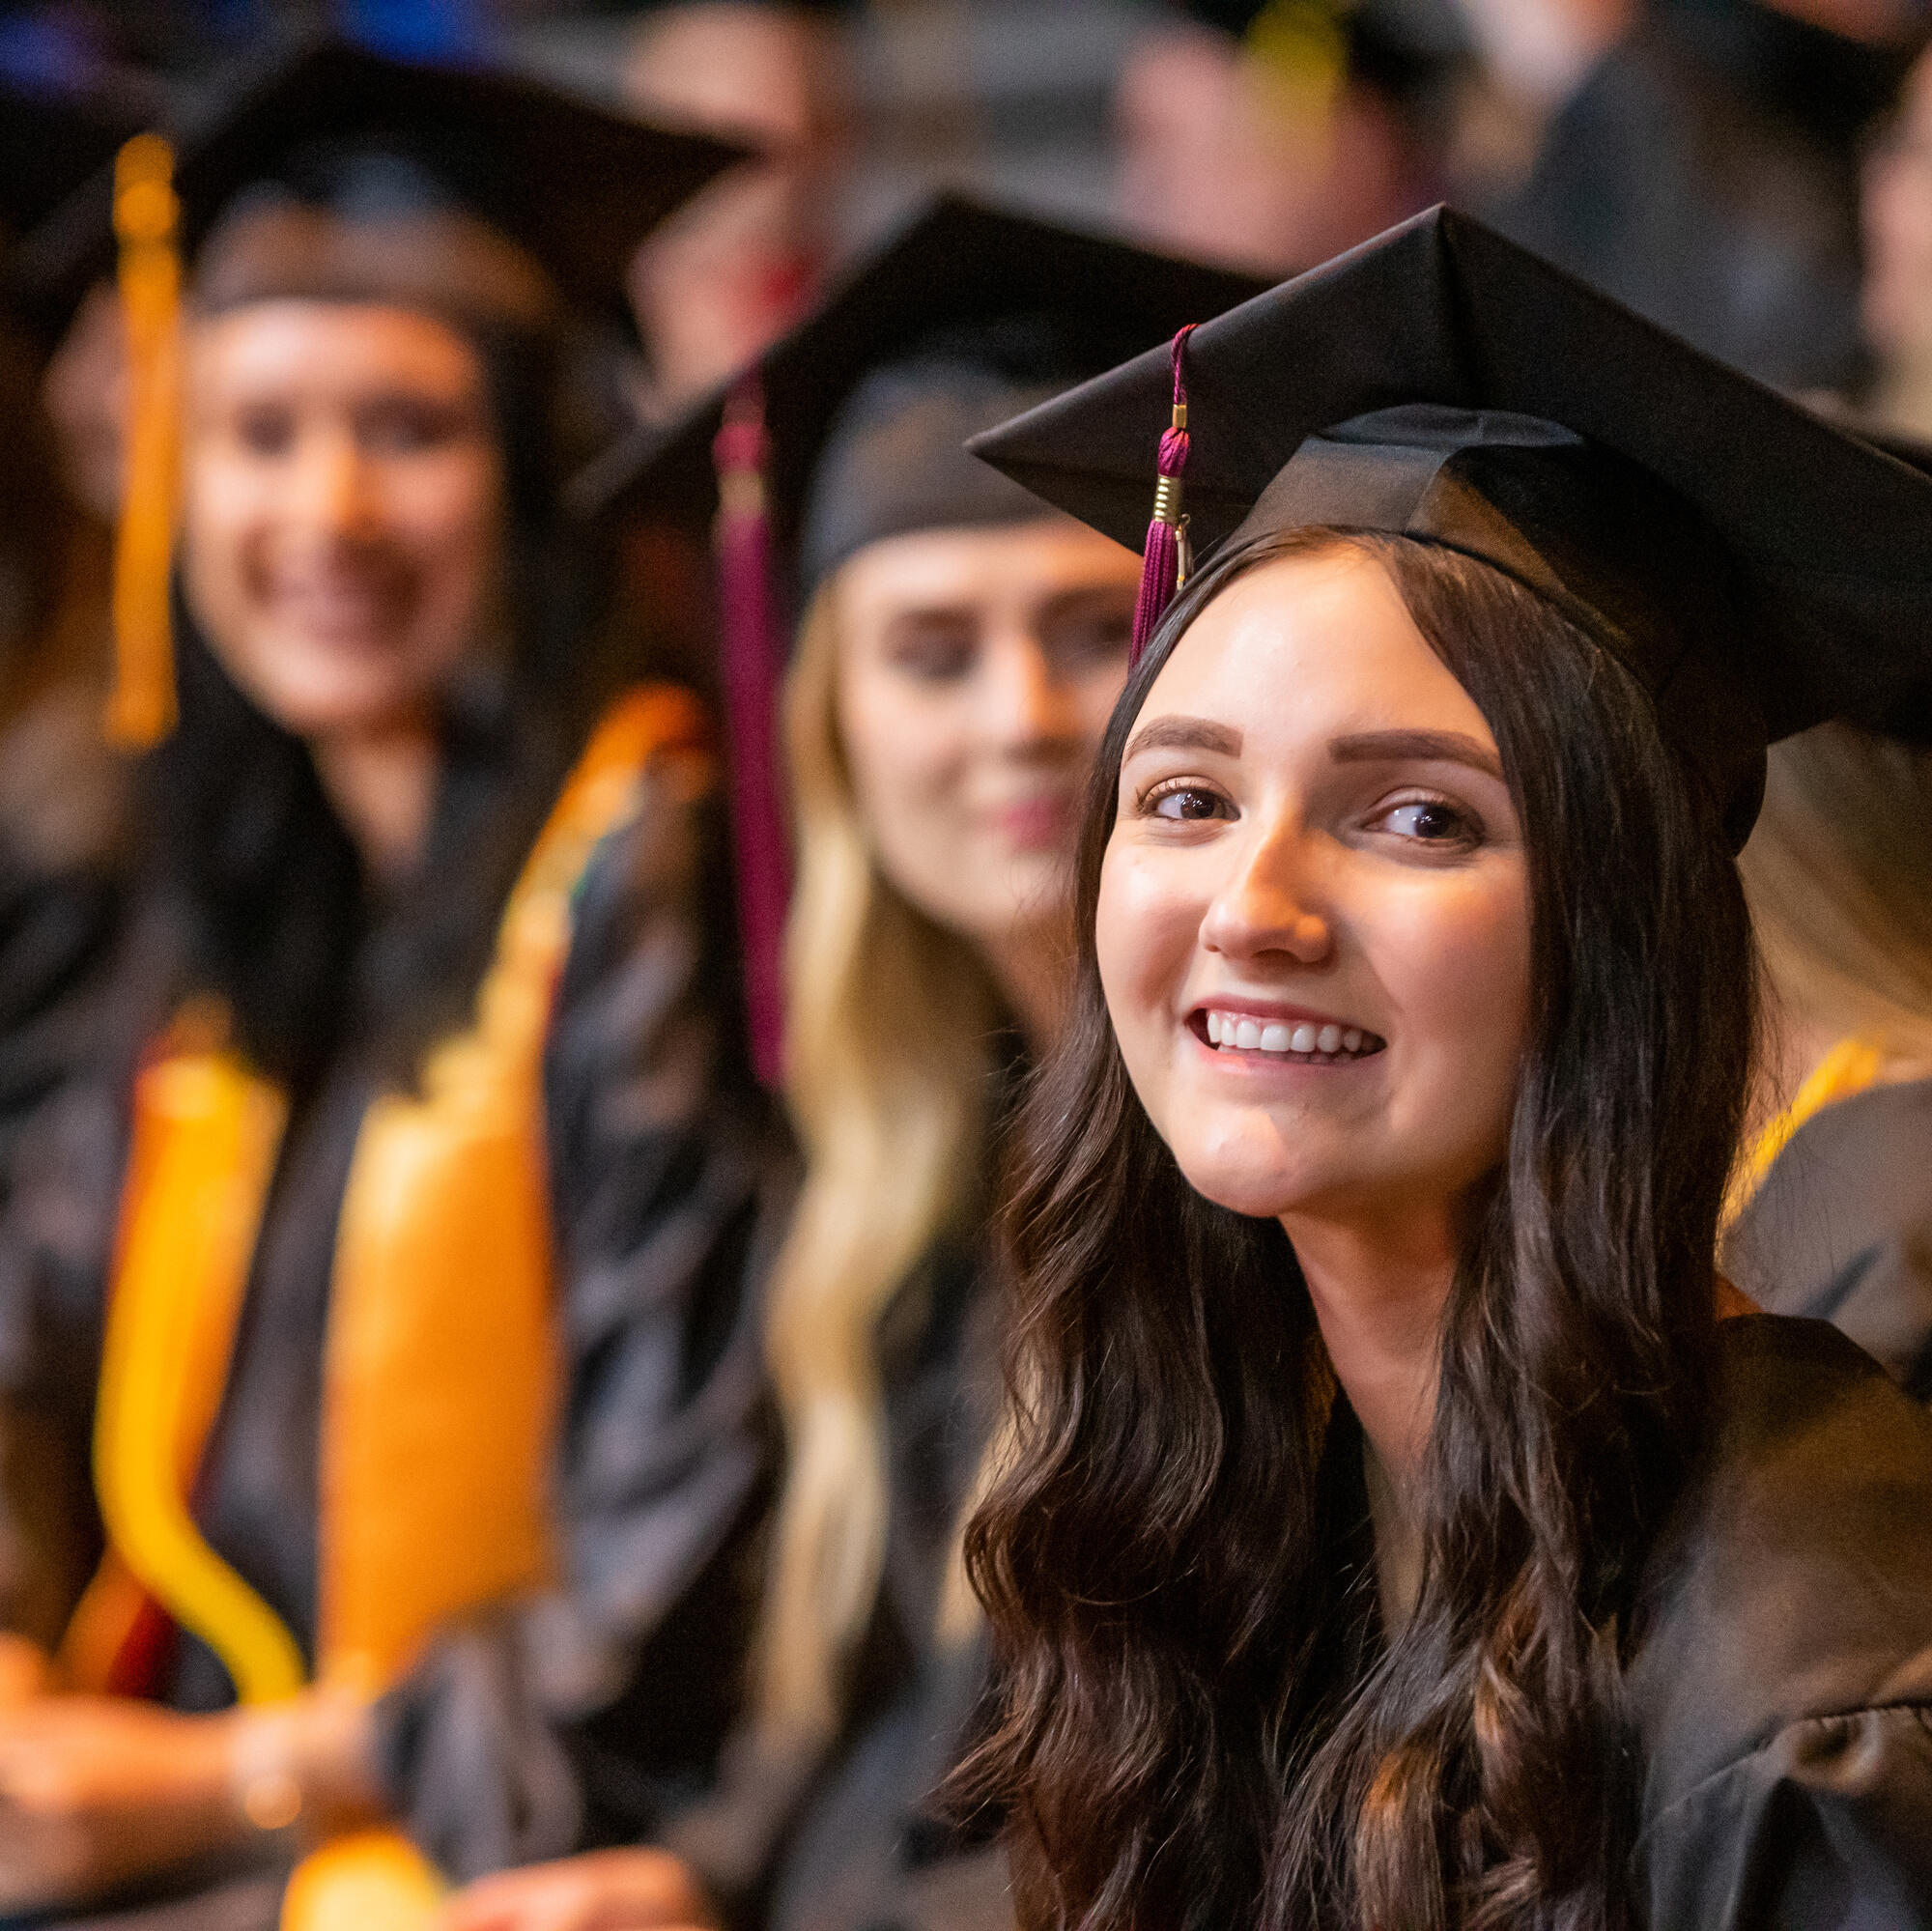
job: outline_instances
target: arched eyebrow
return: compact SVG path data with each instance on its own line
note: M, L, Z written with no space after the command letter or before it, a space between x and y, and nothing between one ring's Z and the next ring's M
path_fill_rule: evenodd
M1332 740L1328 751L1335 763L1437 761L1463 764L1501 781L1504 776L1498 757L1490 747L1465 733L1424 729L1398 729L1355 734Z
M1196 750L1235 758L1240 756L1244 736L1239 729L1202 719L1169 715L1151 721L1135 732L1123 755L1123 761L1151 749Z

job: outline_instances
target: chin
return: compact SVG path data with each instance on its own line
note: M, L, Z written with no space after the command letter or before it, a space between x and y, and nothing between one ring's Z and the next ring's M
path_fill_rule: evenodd
M278 724L296 736L308 739L373 734L393 726L399 719L415 715L418 708L412 698L388 691L303 689L263 693L264 706Z
M1282 1147L1267 1134L1255 1136L1262 1144L1224 1144L1210 1148L1196 1146L1170 1147L1183 1178L1194 1190L1212 1203L1237 1214L1255 1218L1274 1218L1296 1207L1310 1193L1309 1177L1285 1161Z

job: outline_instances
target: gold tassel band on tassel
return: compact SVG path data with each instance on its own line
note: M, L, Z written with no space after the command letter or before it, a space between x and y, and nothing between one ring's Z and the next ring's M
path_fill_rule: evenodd
M175 723L176 701L170 613L170 582L179 476L181 360L181 266L176 241L179 207L173 185L174 156L168 142L146 133L128 140L117 155L113 223L119 246L119 286L127 335L129 380L122 506L115 551L113 603L117 677L107 715L107 735L123 746L144 750L166 736Z

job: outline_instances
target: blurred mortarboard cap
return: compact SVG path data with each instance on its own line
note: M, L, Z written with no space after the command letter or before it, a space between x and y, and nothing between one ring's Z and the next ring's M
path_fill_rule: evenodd
M63 332L83 289L49 287L21 261L21 241L92 181L104 185L116 150L154 118L159 96L131 75L80 75L70 84L0 69L0 250L4 250L3 277L8 307L50 348Z
M120 144L146 125L147 113L129 90L68 89L32 83L0 68L0 219L9 241L27 233L109 162Z
M1652 692L1664 734L1707 780L1739 843L1757 809L1765 741L1836 715L1895 720L1932 704L1932 479L1683 343L1468 217L1437 208L1202 327L1187 339L1184 367L1192 443L1184 486L1196 552L1274 530L1334 525L1434 538L1492 563L1548 596L1614 648ZM1127 543L1145 527L1155 449L1173 396L1170 352L1151 352L975 440L974 451L1036 494Z
M766 439L765 481L773 537L809 585L870 538L913 528L1027 515L1027 500L962 453L964 438L1012 412L1001 404L1056 390L1258 293L1264 283L950 193L933 199L853 269L821 305L757 360ZM712 450L733 385L724 386L664 427L641 430L578 479L573 495L580 512L639 515L707 527L718 503Z
M251 63L171 130L182 247L189 258L245 191L284 184L296 199L329 174L333 158L361 153L390 157L394 176L412 171L449 203L522 245L572 302L591 312L621 312L625 272L638 242L664 217L746 151L704 135L649 125L573 97L542 81L501 70L427 64L381 55L334 38L315 38ZM28 239L25 270L40 286L74 292L113 270L112 185L104 177L90 183ZM363 169L373 209L381 199L373 169Z

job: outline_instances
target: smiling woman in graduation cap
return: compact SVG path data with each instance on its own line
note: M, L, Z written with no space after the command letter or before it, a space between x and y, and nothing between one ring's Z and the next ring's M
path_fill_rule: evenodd
M1438 211L1002 428L975 446L1044 497L1132 542L1176 381L1189 409L1184 502L1207 561L1154 627L1102 749L1081 851L1076 1009L1030 1106L1014 1208L1016 1447L967 1537L1005 1695L968 1787L1008 1806L1027 1926L1745 1926L1932 1922L1932 1421L1832 1327L1758 1314L1713 1264L1754 1045L1752 942L1733 859L1758 809L1767 740L1838 712L1891 717L1932 691L1932 493L1923 479L1677 343L1474 223Z
M20 1158L4 1253L5 1584L14 1680L44 1679L0 1718L0 1910L115 1896L198 1924L273 1922L291 1859L348 1824L402 1823L304 1862L287 1892L288 1923L407 1922L431 1909L438 1864L456 1876L654 1823L666 1793L703 1775L732 1691L733 1551L759 1486L755 1347L743 1281L767 1167L763 1115L729 1048L731 967L713 931L704 724L686 695L628 682L596 630L601 561L559 509L560 480L583 455L570 407L575 348L606 325L638 235L733 156L501 76L413 69L324 43L264 74L169 153L152 138L122 151L115 199L137 390L116 592L122 734L148 739L146 870L95 1068L57 1096ZM190 253L176 368L171 227Z

